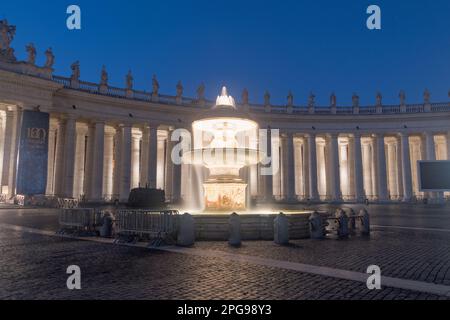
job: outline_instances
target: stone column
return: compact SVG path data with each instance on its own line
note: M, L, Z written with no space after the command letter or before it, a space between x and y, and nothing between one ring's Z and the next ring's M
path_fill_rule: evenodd
M139 167L139 163L140 157L139 159L140 151L140 139L139 135L135 134L134 135L132 131L132 139L131 168L132 172L131 177L131 188L137 188L139 185L140 176Z
M21 127L22 110L18 106L14 112L14 127L12 140L11 147L9 173L8 186L9 184L9 198L13 197L15 194L16 184L17 164L19 144L19 140Z
M104 147L104 153L103 176L103 192L107 199L112 199L113 191L113 170L114 148L114 132L110 130L105 130Z
M398 175L397 171L396 150L394 141L389 141L387 144L388 148L388 152L387 156L388 160L388 177L389 193L391 200L393 196L398 196L399 194L397 180Z
M75 153L76 123L76 119L72 116L68 116L66 123L64 142L64 190L63 192L65 197L69 197L70 198L74 196L74 181L75 159Z
M447 158L445 159L450 160L450 131L448 131L446 135L446 144Z
M65 161L64 160L64 147L65 127L65 123L61 117L58 121L56 144L55 168L54 187L54 194L58 196L63 196L64 166Z
M287 149L285 154L286 158L286 167L285 169L286 173L283 177L287 180L285 183L285 195L288 201L293 201L297 200L296 197L295 186L295 182L296 174L295 176L294 145L294 138L292 133L288 133L286 139L287 139L286 144Z
M121 156L121 170L120 193L119 198L120 202L127 202L129 194L131 187L131 154L132 150L131 143L132 136L131 129L131 124L125 124L121 129L121 147L122 151Z
M356 200L355 191L355 159L354 144L353 140L355 139L351 136L347 137L348 143L348 153L347 170L349 178L349 183L348 188L349 194L352 200Z
M148 179L149 187L152 188L156 188L157 184L156 182L157 180L157 161L158 143L157 130L157 126L151 126L149 129L149 146L148 153L149 151L148 158Z
M269 201L269 202L273 200L273 170L271 173L264 176L265 177L265 181L264 185L265 185L264 191L265 195L265 197L264 195L265 201ZM271 129L267 127L267 156L271 158L271 162L269 165L273 167L272 143L271 133Z
M378 185L377 184L378 196L378 200L383 201L388 199L387 188L387 181L386 162L384 136L383 134L379 134L376 137L377 146L376 151L377 158L376 156L377 179Z
M173 148L175 144L175 142L171 140L171 137L173 130L169 130L168 133L166 141L165 164L166 171L165 180L165 192L166 198L170 201L174 200L173 199L174 193L173 194L174 172L174 165L171 158L171 153Z
M103 198L103 175L104 153L104 146L105 126L104 122L95 122L94 150L93 164L92 171L92 191L91 200L97 201L101 201Z
M425 132L425 154L426 160L436 160L436 151L434 139L434 134L431 132ZM439 202L443 199L443 193L441 192L429 192L429 194L430 198L435 199Z
M338 134L330 134L329 137L330 146L329 148L330 170L329 178L330 184L331 199L334 201L340 201L342 197L341 193L340 184L339 158L338 138Z
M149 162L149 144L150 136L149 132L150 128L146 125L142 127L141 152L140 153L140 176L139 180L142 187L148 186L148 182L149 168L148 164Z
M172 171L173 169L172 176L172 202L175 203L179 202L181 199L182 169L182 164L180 163L174 163L171 154L172 156L172 151L173 147L179 143L179 141L171 141L171 135L168 136L168 141L170 141L170 147L167 153L168 159L172 165ZM182 154L180 151L180 156L182 156Z
M48 160L47 173L47 177L46 194L49 195L53 195L54 193L54 175L55 161L55 157L56 145L55 147L56 139L56 127L51 125L50 125L49 129Z
M309 174L309 198L311 201L315 201L319 200L318 188L317 183L317 164L316 141L316 134L310 134L306 136L308 143L308 152Z
M122 130L120 126L115 128L114 145L114 160L113 181L114 179L113 186L113 190L114 200L119 199L121 190L121 182L122 178L121 176L122 170L121 166L122 150Z
M5 112L6 116L4 136L4 147L3 160L2 158L3 164L3 168L1 180L2 191L0 192L5 193L9 194L9 190L8 186L9 180L9 172L11 155L11 151L14 132L14 111L9 108ZM8 191L4 190L8 188Z
M94 146L95 127L93 123L88 123L87 143L85 160L84 193L86 199L92 199L92 192L93 170L93 163L94 155L95 151Z
M84 178L85 168L85 151L86 135L86 131L81 128L77 128L76 140L75 157L75 164L74 187L74 197L79 198L83 193Z
M400 133L401 145L401 158L402 166L403 188L403 201L410 201L412 196L412 185L411 168L410 151L409 142L409 138L407 133Z
M165 188L165 181L166 173L165 175L166 167L165 161L166 145L166 136L162 133L163 131L158 129L157 134L157 162L156 185L158 189L160 189L164 190Z
M399 199L403 199L403 189L404 191L403 184L402 161L401 139L398 135L396 138L396 154L397 168L397 185L398 189Z
M365 198L364 188L363 171L362 156L361 139L361 135L355 132L353 142L354 140L354 165L355 187L355 197L357 202L362 202Z

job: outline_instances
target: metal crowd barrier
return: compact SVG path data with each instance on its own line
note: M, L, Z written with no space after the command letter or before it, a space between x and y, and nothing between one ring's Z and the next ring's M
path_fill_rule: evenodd
M67 233L79 233L95 234L95 229L98 218L96 213L93 208L64 208L60 210L59 219L59 223L61 228L58 233L64 234Z
M170 243L174 242L178 228L178 222L179 212L176 210L165 210L161 211L147 210L134 210L124 209L122 210L117 210L115 218L115 232L118 238L117 241L131 241L135 242L139 240L150 240L152 245L159 245L163 242Z
M70 198L57 198L57 207L60 208L77 208L79 205L79 201L78 199Z

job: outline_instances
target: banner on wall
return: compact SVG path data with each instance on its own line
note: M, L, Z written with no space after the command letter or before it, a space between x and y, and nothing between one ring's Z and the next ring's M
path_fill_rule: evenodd
M19 148L18 161L16 193L26 195L45 194L47 179L48 141L49 123L49 114L42 112L25 110L22 115L22 121Z

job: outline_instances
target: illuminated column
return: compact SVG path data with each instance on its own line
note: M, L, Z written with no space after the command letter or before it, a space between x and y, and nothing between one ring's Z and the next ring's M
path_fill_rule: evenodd
M94 146L95 127L93 123L89 123L88 126L87 138L86 155L84 177L84 194L87 200L92 198L92 192L93 170L93 163L94 155L95 151Z
M115 127L114 144L114 155L113 184L113 190L114 200L119 199L121 190L121 176L122 170L121 165L122 151L123 153L122 146L122 136L123 136L121 127Z
M393 196L398 196L399 194L397 180L398 175L397 173L397 169L396 148L395 141L391 141L393 140L391 138L387 143L387 148L388 170L388 178L389 194L391 199L393 199Z
M103 175L104 153L104 148L105 126L104 122L99 121L95 123L94 149L95 150L93 159L92 176L92 191L91 200L98 201L102 200L103 196Z
M173 130L168 137L168 141L170 141L170 147L167 153L168 160L171 164L172 168L172 202L175 203L179 202L181 199L182 172L182 168L181 159L182 153L180 150L179 154L174 153L174 157L172 157L172 152L174 147L185 138L181 137L180 140L172 141L172 136Z
M273 199L273 172L269 172L271 173L269 174L264 175L265 179L265 189L264 187L265 193L265 201L272 201ZM271 133L271 129L269 127L267 130L267 157L270 157L272 160L265 169L268 170L268 167L271 166L273 167L272 143Z
M9 180L9 172L11 155L11 151L14 132L14 109L9 108L5 111L5 115L6 121L5 120L4 141L4 147L3 160L2 158L3 164L3 169L2 173L1 182L2 189L1 193L9 194L9 190L8 186Z
M318 189L317 182L317 164L316 141L316 135L312 133L306 136L308 144L308 152L309 174L309 198L311 201L315 201L319 199Z
M354 147L354 172L355 180L354 178L355 192L355 198L357 202L362 202L365 198L364 188L363 171L362 154L361 141L361 137L359 133L354 133L354 137L353 141Z
M354 171L355 165L355 158L353 136L348 136L347 139L347 146L348 154L347 169L349 182L348 183L348 190L350 198L350 199L355 200L355 169Z
M146 125L142 127L142 133L140 157L140 175L139 180L142 187L148 186L148 182L149 168L148 164L149 160L149 145L150 137L149 132L150 128Z
M297 138L295 139L294 140L294 165L295 185L295 193L296 197L300 197L302 199L306 198L305 197L305 192L304 187L305 183L304 176L304 172L303 168L304 164L303 157L303 145L300 140Z
M54 193L54 170L55 166L56 136L56 129L57 131L56 125L53 124L53 121L50 121L49 132L48 156L47 177L46 194L49 195L53 195Z
M410 151L408 133L400 133L401 145L401 158L402 166L403 188L403 201L410 201L412 196L412 185L411 168Z
M425 132L425 159L428 160L436 160L436 151L434 138L434 134L431 132ZM430 198L439 200L440 202L443 198L443 193L441 192L429 192L429 194Z
M363 167L363 183L365 192L365 196L368 198L373 195L373 193L371 181L371 165L372 167L371 153L370 142L369 144L365 138L363 145L362 145Z
M157 177L156 181L157 181L156 187L159 189L165 189L165 143L166 135L163 130L158 130L157 137Z
M19 140L21 124L21 117L22 113L21 108L17 107L14 111L14 115L13 122L14 120L13 129L13 133L11 143L11 147L9 167L8 186L8 194L10 198L15 195L16 182L17 164L17 160L19 145Z
M173 190L174 178L174 165L171 158L171 154L174 144L175 146L175 142L171 140L171 136L173 131L172 129L168 131L168 133L166 141L165 164L166 171L165 184L165 192L166 198L172 201L174 196Z
M67 197L73 197L74 193L74 189L75 151L76 125L76 121L74 117L69 115L66 121L64 144L64 195Z
M289 132L286 137L285 136L286 141L284 145L286 147L286 151L284 154L286 158L284 171L285 171L284 177L285 181L284 185L285 187L284 193L287 200L292 201L297 200L295 190L295 180L296 176L295 174L294 143L294 139L293 134Z
M329 134L330 143L329 148L330 170L329 178L330 184L331 199L334 201L339 201L342 197L340 187L340 182L339 161L338 134Z
M136 133L132 133L132 141L131 162L131 188L136 188L139 186L140 174L139 170L140 152L140 136Z
M348 141L341 141L340 142L338 138L338 150L339 154L338 154L340 182L340 189L343 196L350 197L350 180L349 163Z
M75 170L74 179L74 197L79 198L83 193L84 176L85 166L85 153L86 133L86 129L77 126L76 131L77 131L76 136L75 159L75 165L74 172Z
M54 194L58 196L63 196L64 164L64 140L65 124L61 117L58 121L56 146L55 165L54 190Z
M446 149L447 155L446 159L449 160L450 160L450 130L448 133L447 131L446 138Z
M376 169L377 179L378 185L377 183L378 199L379 201L388 200L387 189L387 182L386 161L385 150L384 135L379 133L376 137L377 148L376 149Z
M397 171L397 187L398 191L399 199L403 199L403 193L404 189L403 184L402 161L401 139L400 136L396 136L396 151Z
M104 148L104 152L103 175L103 194L106 199L112 199L113 189L113 170L114 148L114 131L108 126L106 131L105 129Z
M132 135L131 128L131 124L124 124L121 128L121 147L122 151L121 156L121 172L120 189L120 193L119 198L120 202L127 202L129 194L131 187L131 152L132 152L131 148L132 141L131 143Z
M152 125L149 129L149 145L148 164L147 168L148 172L148 183L150 188L156 188L157 186L157 156L158 146L157 127Z

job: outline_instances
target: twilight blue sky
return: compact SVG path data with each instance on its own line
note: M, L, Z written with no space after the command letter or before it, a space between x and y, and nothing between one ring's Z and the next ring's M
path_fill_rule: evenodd
M450 87L450 0L368 1L355 0L275 1L198 0L188 1L105 1L24 1L1 1L0 18L6 18L18 28L12 45L19 59L26 59L25 45L33 41L38 51L38 64L44 63L44 50L51 45L56 57L55 74L69 76L72 61L81 60L81 79L99 82L101 65L106 64L111 85L123 87L125 75L130 67L134 75L135 88L151 91L151 75L156 73L161 86L160 93L175 94L175 85L179 79L184 83L185 95L193 96L199 83L204 81L208 99L216 96L222 83L227 85L231 93L239 100L243 88L248 87L251 101L261 103L266 88L272 93L272 103L284 104L289 90L293 91L295 104L305 104L310 90L315 93L318 104L328 105L330 92L335 91L339 105L350 105L352 93L357 91L363 104L373 104L377 90L382 91L384 104L397 103L399 89L405 89L408 102L421 102L424 88L428 87L432 94L432 101L448 101L447 93ZM71 4L80 5L82 12L82 31L69 31L66 27L66 7ZM373 31L366 29L366 7L371 4L380 5L382 12L382 31Z

